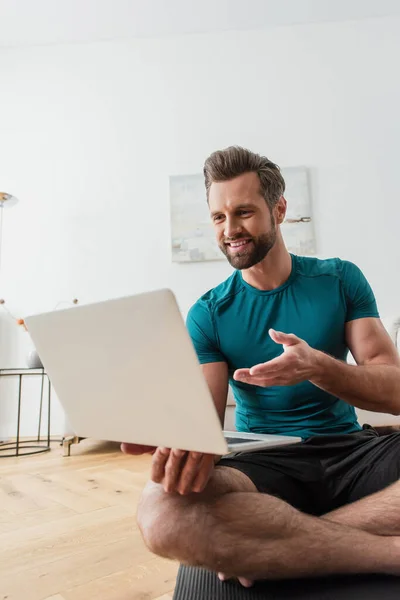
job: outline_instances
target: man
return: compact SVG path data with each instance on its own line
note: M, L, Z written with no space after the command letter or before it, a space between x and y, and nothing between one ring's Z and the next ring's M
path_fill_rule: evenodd
M124 451L134 453L153 451L152 475L139 506L138 522L147 545L157 554L220 572L221 579L237 575L244 586L259 578L286 578L337 573L376 572L400 574L400 434L381 436L371 427L360 428L354 407L385 413L400 414L400 364L398 354L380 321L373 292L359 268L340 259L320 260L291 255L286 248L279 228L286 216L285 185L278 167L268 159L236 146L212 154L206 161L204 171L208 203L219 246L235 270L232 277L200 298L190 311L186 322L222 423L223 424L229 380L236 398L236 422L238 430L302 436L303 443L252 453L244 453L222 458L162 448L155 449L123 445ZM358 366L344 362L349 349Z

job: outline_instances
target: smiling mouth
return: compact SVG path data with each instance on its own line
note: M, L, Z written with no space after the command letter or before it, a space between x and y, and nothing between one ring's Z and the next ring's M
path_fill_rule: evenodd
M246 248L251 242L253 240L247 239L243 239L241 240L236 240L232 242L227 242L226 245L232 250L236 252Z

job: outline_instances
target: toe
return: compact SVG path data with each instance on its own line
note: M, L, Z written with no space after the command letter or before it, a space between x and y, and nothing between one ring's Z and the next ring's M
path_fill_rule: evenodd
M238 579L242 586L248 588L253 586L254 582L255 581L246 578L240 577Z

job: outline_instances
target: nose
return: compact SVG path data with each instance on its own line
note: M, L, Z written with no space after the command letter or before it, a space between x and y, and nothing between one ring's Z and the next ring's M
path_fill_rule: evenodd
M240 233L241 228L239 222L235 219L231 217L227 217L225 221L224 234L225 238L230 238L234 237L239 233Z

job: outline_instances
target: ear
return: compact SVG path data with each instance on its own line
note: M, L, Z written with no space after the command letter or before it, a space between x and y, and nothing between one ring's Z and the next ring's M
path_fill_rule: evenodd
M283 195L282 195L275 206L274 209L276 221L276 224L279 225L283 223L285 219L286 215L287 206L287 202Z

